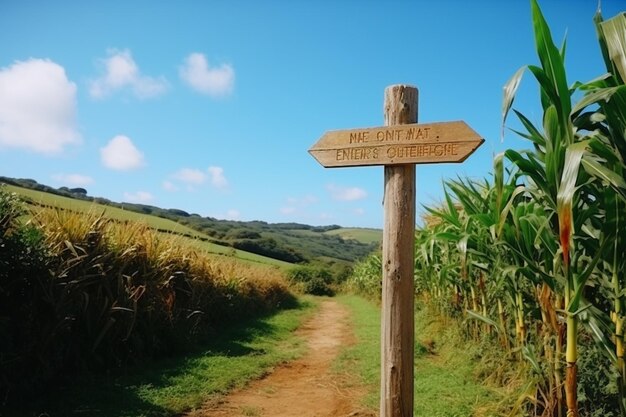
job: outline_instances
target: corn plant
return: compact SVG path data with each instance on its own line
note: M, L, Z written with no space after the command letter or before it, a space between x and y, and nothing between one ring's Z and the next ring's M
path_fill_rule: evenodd
M568 417L578 417L577 386L578 328L584 289L600 258L601 250L596 249L594 253L587 252L583 243L587 237L584 228L597 211L586 185L587 178L580 168L582 157L589 145L588 139L582 134L574 123L572 92L567 83L564 61L565 46L558 50L553 41L549 29L536 1L532 0L531 4L536 47L541 66L527 66L528 70L533 74L540 87L543 112L542 129L538 128L527 118L520 113L516 112L526 131L521 135L533 142L534 152L520 153L510 150L505 153L527 179L526 193L545 208L550 230L559 245L558 257L554 259L555 267L553 272L555 280L563 283L561 289L566 311L566 374L565 391ZM508 84L503 105L503 122L507 117L523 72L518 71Z

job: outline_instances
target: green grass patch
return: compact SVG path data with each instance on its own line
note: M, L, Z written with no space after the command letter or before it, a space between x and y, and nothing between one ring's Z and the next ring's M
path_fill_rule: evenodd
M382 241L382 230L378 229L362 228L339 228L341 229L336 229L325 232L325 234L332 235L338 235L345 239L353 239L360 242L368 244L371 243L377 243Z
M30 399L17 410L10 410L4 415L0 409L0 416L51 416L144 417L169 417L200 406L205 402L216 399L234 388L242 386L252 379L259 378L277 364L297 358L304 352L304 344L293 332L318 306L312 298L303 297L295 308L284 310L270 316L253 320L225 329L210 345L191 355L155 362L127 370L114 375L76 379L66 386L59 387Z
M356 379L358 383L366 387L366 394L363 405L373 410L378 410L380 378L380 311L377 306L358 296L348 295L342 295L334 298L349 308L351 312L352 327L357 341L354 345L342 351L334 367L336 371Z
M481 383L478 376L482 373L480 357L482 347L461 340L457 329L446 326L425 309L418 309L415 316L416 326L414 402L414 417L451 417L492 416L501 415L496 411L506 392ZM353 327L357 341L355 345L345 350L340 356L336 365L336 370L353 372L368 389L363 405L377 411L379 404L380 370L380 308L374 304L356 296L342 296L336 298L351 309L352 315Z

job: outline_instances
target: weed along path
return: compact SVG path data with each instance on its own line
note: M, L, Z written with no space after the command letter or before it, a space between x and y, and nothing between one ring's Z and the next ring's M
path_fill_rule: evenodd
M357 417L372 415L360 410L359 405L362 393L359 389L344 383L341 377L332 371L331 365L344 346L349 346L353 341L354 337L351 330L349 312L347 308L333 300L324 300L316 314L298 330L299 336L303 338L307 346L307 351L303 357L280 367L262 379L253 382L243 389L227 396L217 403L209 403L202 408L189 413L186 417L237 417L241 416L276 417L340 417L344 416Z

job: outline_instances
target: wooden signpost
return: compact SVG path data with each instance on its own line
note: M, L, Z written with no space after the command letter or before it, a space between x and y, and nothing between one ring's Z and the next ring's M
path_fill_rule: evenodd
M425 124L411 124L359 129L334 131L327 132L309 151L313 157L325 167L339 167L381 165L410 164L454 162L462 162L483 142L482 138L463 121L448 122Z
M424 163L462 162L485 141L463 121L423 124L417 124L418 102L418 89L412 86L395 85L385 88L384 107L384 127L357 129L327 132L309 151L315 159L325 167L339 167L384 165L384 214L382 274L383 278L381 327L381 388L380 417L413 417L414 347L414 245L415 221L415 164Z

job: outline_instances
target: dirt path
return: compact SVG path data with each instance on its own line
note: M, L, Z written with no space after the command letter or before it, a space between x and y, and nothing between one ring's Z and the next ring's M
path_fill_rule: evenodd
M202 409L190 413L187 417L236 417L243 416L266 417L363 417L372 415L360 409L359 401L362 394L358 388L347 386L338 375L332 373L330 366L343 346L349 345L353 340L347 308L332 300L324 300L318 313L298 330L299 335L307 342L308 350L304 357L280 367L264 378L253 382L244 389L233 393L223 399L220 403L206 406Z

